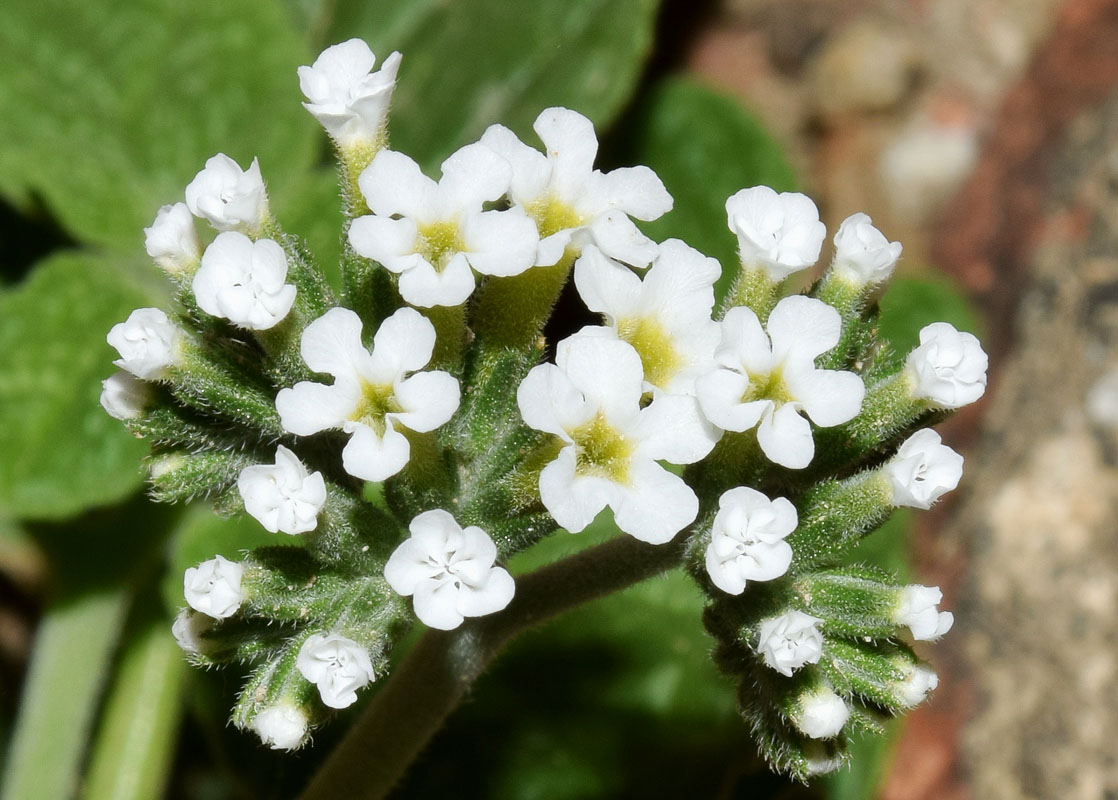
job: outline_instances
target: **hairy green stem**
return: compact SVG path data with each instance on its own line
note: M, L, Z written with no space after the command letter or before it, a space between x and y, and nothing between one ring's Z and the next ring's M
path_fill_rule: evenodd
M518 580L516 594L510 606L499 614L469 622L453 632L429 631L423 636L383 686L301 795L301 800L335 800L339 797L362 800L385 797L459 704L472 685L502 649L518 634L578 605L613 592L677 566L681 561L688 530L667 545L653 546L624 535L540 569Z

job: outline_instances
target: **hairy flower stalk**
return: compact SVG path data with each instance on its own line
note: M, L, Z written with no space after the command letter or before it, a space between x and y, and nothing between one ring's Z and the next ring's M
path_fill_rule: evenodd
M673 206L664 186L646 166L599 172L594 125L574 110L546 108L533 126L545 149L538 151L498 124L444 160L438 181L387 145L389 111L400 55L378 62L364 41L331 46L298 76L307 107L337 146L342 194L343 290L336 294L310 252L281 226L284 209L271 207L256 159L246 169L219 153L146 230L146 251L177 287L173 306L138 309L107 334L120 370L103 381L104 410L152 444L152 496L167 502L209 497L222 513L246 513L276 540L233 561L218 556L189 569L173 634L193 665L249 664L231 720L272 749L297 750L337 712L372 694L372 703L305 794L318 799L359 784L358 797L388 792L500 648L521 631L572 606L674 567L685 568L709 599L703 622L716 640L715 661L737 683L741 712L772 768L803 779L845 764L848 736L921 703L939 681L907 643L938 639L952 626L940 591L845 563L849 552L900 506L927 509L960 482L963 461L925 424L983 395L987 359L974 337L939 322L922 330L919 345L900 366L879 365L871 295L887 280L901 252L860 213L847 218L834 237L835 255L808 294L781 297L787 277L817 263L827 231L805 196L748 186L727 200L727 225L738 241L740 264L723 265L678 240L652 242L632 221L657 219ZM508 559L561 528L576 535L604 512L624 535L526 576L509 573ZM599 323L545 342L541 333L567 280ZM393 651L416 620L431 629L400 664ZM713 286L728 268L735 288L718 309Z

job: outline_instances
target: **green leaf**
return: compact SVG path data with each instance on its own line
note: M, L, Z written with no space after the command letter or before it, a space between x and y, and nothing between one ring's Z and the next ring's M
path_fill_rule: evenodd
M390 120L392 145L431 169L455 149L477 138L491 122L509 124L525 141L537 144L530 125L544 108L561 104L587 115L601 128L608 124L628 99L638 79L653 39L658 0L539 0L510 6L508 0L389 0L385 2L340 4L331 40L335 42L355 36L365 38L381 58L398 49L404 56Z
M782 192L795 188L795 176L779 144L737 100L687 79L668 79L658 86L638 104L627 126L631 138L618 146L629 162L649 165L661 177L675 201L673 210L660 219L642 227L656 241L675 237L721 261L724 275L715 288L718 298L724 295L737 270L737 241L726 225L725 200L741 188L764 184Z
M937 321L949 322L957 328L981 336L982 330L978 315L961 287L947 275L927 273L916 276L899 276L892 279L880 303L881 313L879 323L880 336L888 341L901 359L919 344L919 332L922 327Z
M162 299L153 280L159 278L153 266L143 269L119 259L65 251L41 263L21 286L0 295L0 454L0 507L13 516L46 519L62 519L90 506L114 502L134 491L141 483L139 461L148 448L102 410L98 402L102 380L113 372L113 352L104 340L109 329L137 307L153 305ZM153 279L152 285L144 283L146 273Z
M302 109L295 70L309 55L283 5L265 0L191 0L100 0L83 4L62 0L8 0L0 5L0 188L0 192L19 205L38 195L69 232L79 239L138 251L143 241L142 228L151 223L160 205L182 199L184 187L212 154L225 152L245 166L257 154L277 207L282 209L285 188L312 162L320 146L313 119Z

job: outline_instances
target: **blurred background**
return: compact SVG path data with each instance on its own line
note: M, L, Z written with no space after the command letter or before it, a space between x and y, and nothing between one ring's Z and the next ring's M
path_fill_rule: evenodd
M3 754L2 798L264 798L293 796L357 711L351 708L296 756L273 753L225 723L241 674L188 671L169 633L185 568L218 552L229 557L269 539L253 522L218 520L204 507L158 507L144 499L141 466L146 449L97 406L100 382L113 371L104 333L136 307L166 302L169 288L143 253L143 229L216 151L261 163L275 214L329 265L338 255L339 200L326 139L301 107L295 71L327 45L359 35L380 55L405 54L390 123L392 144L430 168L498 120L534 143L529 124L543 107L566 104L594 119L602 141L601 167L649 163L677 200L674 212L646 228L657 239L676 236L731 265L736 259L722 204L733 191L759 182L812 195L830 229L858 210L905 248L897 278L882 301L884 334L906 351L922 325L941 318L979 334L991 357L990 392L943 427L944 439L968 458L963 486L930 513L894 517L859 553L921 583L941 585L957 623L945 640L922 651L942 676L939 691L884 738L859 742L853 767L808 788L768 775L734 709L733 687L710 663L699 592L681 575L667 575L577 611L514 643L414 769L398 797L526 798L677 797L933 800L1118 797L1118 189L1118 2L1114 0L371 0L98 0L5 0L0 9L0 750ZM512 564L521 572L608 535L608 530L546 542Z

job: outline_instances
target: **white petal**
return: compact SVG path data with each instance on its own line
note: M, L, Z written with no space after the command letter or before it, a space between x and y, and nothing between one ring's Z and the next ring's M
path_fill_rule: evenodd
M354 380L365 369L370 357L362 343L362 323L359 316L351 310L343 307L334 307L308 325L302 334L300 352L304 361L311 370L338 378Z
M767 326L774 356L782 359L789 356L806 359L813 359L833 348L838 343L841 333L841 317L835 309L819 300L799 295L783 298L771 312Z
M545 145L547 157L554 163L552 182L561 198L565 199L578 196L592 172L598 144L592 123L582 115L566 108L554 107L543 110L532 126Z
M802 469L810 463L814 455L814 445L810 423L797 412L794 404L789 403L779 407L772 415L766 414L761 420L757 434L759 445L766 456L775 463L791 469Z
M572 533L580 532L588 526L607 504L616 498L618 493L615 484L600 478L575 475L576 456L573 447L564 447L556 459L542 470L539 480L539 486L541 502L559 525Z
M414 256L416 252L418 234L415 222L411 218L393 219L386 216L365 215L354 220L351 224L349 235L349 242L357 253L380 263L393 272L398 273L412 266L417 260Z
M460 392L458 381L448 373L439 371L417 373L396 384L394 392L397 401L404 410L400 412L392 412L389 416L408 429L421 433L431 431L449 421L459 406Z
M463 616L458 610L458 592L452 581L447 580L437 584L425 584L415 592L413 602L416 615L427 627L442 630L453 630L463 623Z
M653 170L645 166L616 169L602 176L604 194L608 197L610 205L635 218L646 221L655 220L672 209L673 201L660 179Z
M628 264L644 268L657 256L657 245L642 233L627 215L617 210L612 210L596 217L590 224L588 230L593 241L606 255Z
M396 548L386 563L384 569L384 577L394 591L401 596L409 596L415 593L419 586L432 578L432 569L428 563L429 551L427 547L413 536L407 539Z
M595 411L562 370L552 364L541 364L531 369L518 388L517 395L518 408L525 423L534 429L557 435L571 442L568 432L590 419Z
M611 503L616 524L623 531L648 544L664 544L696 518L699 506L697 497L682 479L652 461L633 463L630 468L630 485L621 489L619 498Z
M463 227L463 239L470 265L481 274L505 277L520 274L535 264L539 241L535 223L521 208L517 207L506 211L488 211L468 217Z
M401 274L398 287L401 295L407 302L417 306L427 308L435 306L459 306L467 300L475 287L475 278L465 255L459 252L452 257L441 272L436 271L428 262L421 261Z
M674 464L688 464L696 462L708 455L719 438L719 434L702 415L697 400L693 397L673 395L660 395L648 406L640 411L637 425L633 432L634 437L640 440L635 453L635 457L667 461Z
M785 381L789 390L815 424L821 427L829 427L841 424L854 418L860 410L865 393L864 383L858 375L850 372L811 369L800 372L789 368L785 373Z
M629 268L604 256L596 246L590 244L584 248L574 267L574 282L582 300L591 311L608 315L612 321L628 317L636 313L640 307L642 281Z
M511 601L515 593L515 585L512 577L504 568L494 567L489 570L486 580L478 587L465 587L458 593L458 610L464 617L475 617L490 614L504 609Z
M659 245L659 253L643 282L643 302L648 309L656 309L659 320L682 327L710 322L714 303L713 285L721 275L721 267L717 260L705 256L678 239L670 239Z
M429 362L432 355L436 337L434 326L426 317L413 308L403 307L384 320L374 336L372 358L375 382L391 383L407 372L419 370Z
M725 592L732 595L739 595L743 593L746 586L746 581L735 561L724 561L719 555L713 542L706 548L705 563L708 575L715 586Z
M765 400L742 403L741 400L749 386L749 378L735 371L720 368L700 377L696 381L696 397L703 413L710 422L726 431L741 432L752 429L758 422L766 410L772 407L771 401Z
M443 162L439 190L444 209L453 209L459 212L479 211L484 202L497 200L508 191L512 176L512 169L508 161L480 142L463 146Z
M759 374L767 374L775 365L770 345L770 341L754 311L744 306L730 308L721 323L721 342L715 353L716 360L723 366L740 371L749 371Z
M281 420L281 425L285 431L301 436L308 436L328 429L341 427L357 407L359 392L355 384L347 382L331 386L310 382L299 382L294 387L282 389L276 396L276 408Z
M480 142L493 150L508 161L512 168L512 178L510 188L510 195L513 202L524 205L539 199L545 192L551 176L552 168L546 156L520 141L512 131L501 125L491 125L481 137Z
M437 184L422 173L418 165L406 155L389 150L381 150L359 177L359 186L370 209L374 214L387 217L398 214L423 222L428 221L437 209Z
M410 445L405 436L395 430L388 423L383 438L379 437L373 429L365 425L355 425L349 441L344 448L342 454L343 467L348 474L367 481L381 482L398 473L408 462L410 455Z
M589 399L598 405L613 423L632 418L638 410L640 398L643 393L643 366L636 351L627 343L597 336L574 335L560 342L557 347L556 364L570 379L571 383Z
M551 266L557 264L564 255L572 239L572 229L563 229L541 240L537 251L536 266Z

